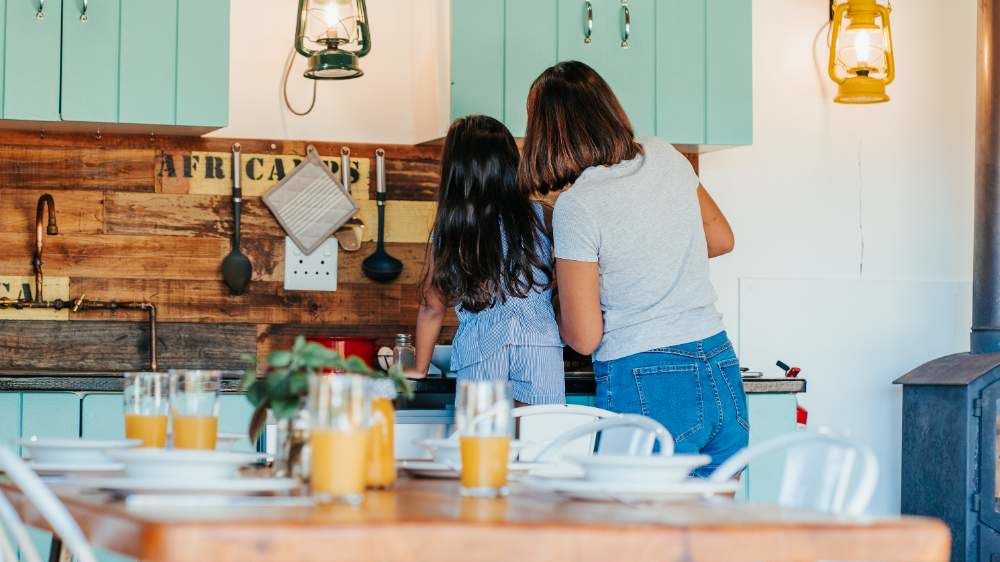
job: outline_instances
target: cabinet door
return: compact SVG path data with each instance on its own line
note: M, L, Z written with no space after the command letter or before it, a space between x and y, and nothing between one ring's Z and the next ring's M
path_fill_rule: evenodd
M177 0L121 0L121 45L119 91L119 121L123 123L154 124L175 124L177 45Z
M178 125L223 127L228 123L229 81L229 26L230 0L178 0L177 43L177 82L176 121Z
M6 0L4 70L4 105L3 118L8 119L53 121L59 120L61 2L50 0L44 2L44 10L40 12L41 0Z
M773 438L796 430L796 410L797 402L795 394L748 394L748 402L750 429L749 445L755 445ZM766 455L750 464L742 479L746 490L746 499L753 502L766 503L773 503L777 500L781 486L785 459L784 454Z
M106 394L86 394L81 401L81 437L91 439L125 439L124 424L124 418L123 397L121 393L110 393Z
M225 433L238 434L246 436L249 428L249 423L253 413L253 408L244 394L226 394L221 397L219 423L219 433ZM250 442L249 437L244 437L235 448L241 451L254 451L256 444Z
M592 66L609 83L631 120L637 136L655 135L656 118L655 59L655 29L657 8L654 0L559 0L559 60L579 60ZM592 19L591 43L585 42L589 19Z
M557 62L558 0L506 0L505 17L504 122L516 137L524 136L527 118L526 106L528 93L532 84L541 72Z
M21 410L21 393L11 392L0 393L0 446L11 446L20 436Z
M493 0L452 0L452 117L455 118L471 114L482 114L503 120L504 66L504 2Z
M656 63L657 135L673 143L690 144L704 144L706 136L706 69L705 49L706 25L705 0L660 0L657 9L657 44Z
M753 114L752 99L752 31L751 27L752 11L751 0L706 0L707 40L706 44L707 74L707 143L713 145L752 145Z
M84 0L63 0L61 116L64 121L118 122L119 0L91 0L86 3L86 13L84 18Z
M21 436L26 437L36 436L41 437L80 437L80 399L77 394L66 392L27 392L22 394L22 427Z

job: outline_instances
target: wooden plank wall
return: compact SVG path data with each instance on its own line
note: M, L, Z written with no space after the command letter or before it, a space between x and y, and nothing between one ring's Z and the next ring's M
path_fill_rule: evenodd
M404 273L395 283L380 285L362 276L360 262L375 249L369 241L357 253L340 252L338 292L288 292L283 289L283 231L257 197L248 197L244 203L242 248L254 265L253 281L246 296L233 297L221 281L220 262L230 249L231 209L229 196L165 192L158 178L164 153L184 152L229 152L233 139L123 135L50 134L2 131L0 143L0 275L30 275L35 207L38 197L47 191L55 198L60 235L45 238L44 263L46 275L70 277L70 295L103 300L147 300L157 304L161 323L253 325L258 353L287 344L297 333L374 336L387 343L397 331L412 331L418 306L418 284L424 269L428 208L432 211L437 188L440 144L410 146L386 145L388 197L398 203L389 207L388 221L409 226L400 242L389 237L388 251L404 262ZM308 142L301 141L239 140L245 153L304 156ZM27 345L5 333L0 334L0 369L24 366L22 346L37 352L37 342ZM344 145L351 147L353 157L373 157L377 145L352 143L312 143L322 156L337 156ZM65 347L101 343L100 330L56 331ZM71 315L71 322L99 320L142 321L143 314L126 312L90 312ZM8 322L0 324L0 332L28 329L28 323ZM198 349L191 353L211 363L214 351ZM452 314L446 322L446 339L452 335L456 322ZM206 338L204 346L224 345L225 338ZM376 231L373 217L364 212L368 233ZM132 363L116 355L109 368ZM205 367L231 367L231 356L220 364ZM73 368L70 362L49 367ZM89 370L100 367L88 361Z

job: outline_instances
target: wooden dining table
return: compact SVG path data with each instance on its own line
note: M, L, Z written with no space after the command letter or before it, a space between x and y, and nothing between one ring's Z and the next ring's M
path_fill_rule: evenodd
M403 479L390 491L369 492L359 508L345 505L224 507L219 506L131 507L105 493L53 487L94 546L149 562L369 562L480 562L593 561L597 562L742 561L794 562L821 560L879 560L889 562L944 562L949 559L950 533L939 520L918 517L868 518L843 518L820 513L718 499L659 504L637 504L572 501L556 494L513 483L510 496L500 499L461 498L456 481ZM49 530L47 524L12 484L0 482L0 491L6 494L27 524Z

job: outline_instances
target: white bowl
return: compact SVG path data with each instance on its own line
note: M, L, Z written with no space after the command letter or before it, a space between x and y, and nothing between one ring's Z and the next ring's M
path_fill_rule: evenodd
M218 480L235 477L241 467L256 462L261 454L202 450L192 450L158 449L142 448L144 449L123 450L108 452L111 458L125 465L125 476L131 478L160 478L172 480L189 479Z
M693 470L711 462L711 457L705 455L637 456L615 455L567 455L566 459L581 466L586 480L598 482L626 482L656 484L663 484L681 481L688 477Z
M32 461L42 464L107 464L113 461L106 452L114 450L120 450L136 447L141 444L140 440L131 439L121 440L98 440L74 438L42 438L34 437L19 439L18 444L26 449Z
M443 439L425 439L416 443L430 452L435 462L454 467L461 467L460 442L458 438L445 438ZM513 463L516 459L519 451L525 447L530 446L529 442L517 440L511 440L509 450L509 460Z

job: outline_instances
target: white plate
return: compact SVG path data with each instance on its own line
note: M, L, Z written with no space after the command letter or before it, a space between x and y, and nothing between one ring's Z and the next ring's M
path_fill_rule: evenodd
M624 481L649 484L678 482L687 478L693 470L711 462L711 457L706 455L633 456L625 455L567 455L566 459L582 466L585 479L598 482L611 482Z
M237 452L143 448L139 449L112 451L108 453L111 458L124 464L126 476L130 478L156 478L174 481L180 481L193 479L208 480L220 480L235 477L242 466L254 463L262 456L257 453L247 453Z
M398 467L415 476L427 478L448 479L455 479L459 477L459 473L449 465L428 460L402 460L398 462ZM520 462L515 462L508 465L508 470L511 475L517 475L527 473L531 471L550 466L546 463Z
M180 479L168 480L157 478L99 477L72 477L51 485L55 486L88 489L107 490L123 494L136 493L181 493L186 494L241 495L261 493L275 493L292 491L298 487L299 483L296 479L282 478L234 478L226 480L200 480Z
M74 474L104 474L108 475L120 473L124 471L124 465L120 463L106 462L108 463L42 463L35 461L29 461L27 464L33 471L42 476L52 476Z
M597 482L580 479L559 479L535 477L529 477L522 481L532 487L559 493L572 498L593 501L616 501L632 503L681 501L700 498L706 496L735 492L740 486L739 482L733 481L718 483L693 478L671 483L651 484L642 484L627 482Z
M41 463L68 463L91 464L112 462L106 454L107 451L132 448L140 445L141 441L133 439L117 440L97 440L74 438L40 438L35 436L18 440L18 444L26 449L32 460Z

